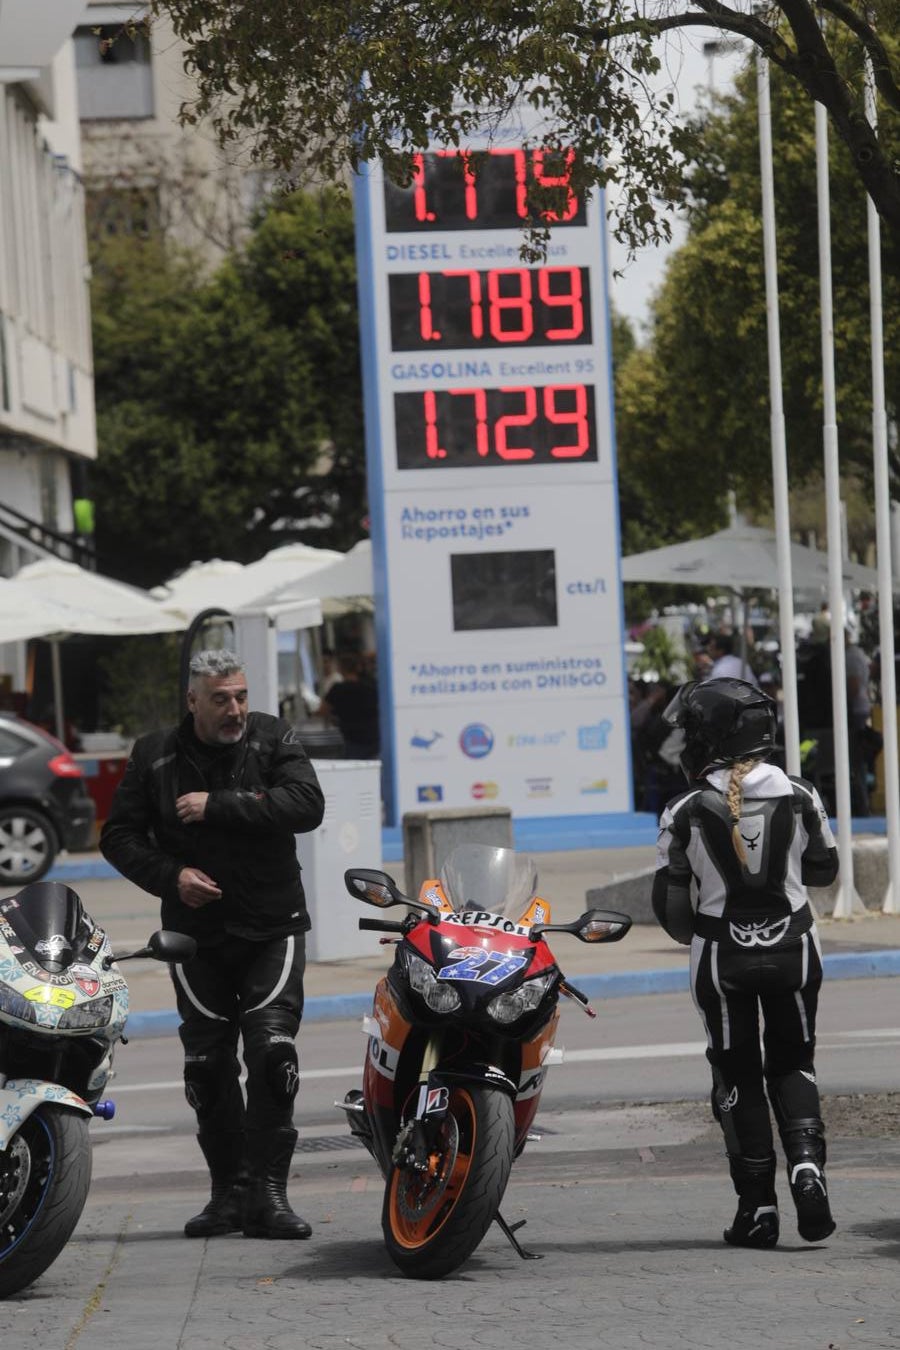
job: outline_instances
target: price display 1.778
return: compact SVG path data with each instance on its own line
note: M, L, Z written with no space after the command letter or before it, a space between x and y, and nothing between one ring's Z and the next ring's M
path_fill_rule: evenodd
M559 344L592 343L589 268L551 267L530 269L521 267L487 270L460 269L388 275L391 342L393 351L488 348L510 346L549 346Z
M588 462L597 460L594 386L582 384L488 388L473 387L398 393L394 395L397 465L400 470L430 468L458 468L485 465Z

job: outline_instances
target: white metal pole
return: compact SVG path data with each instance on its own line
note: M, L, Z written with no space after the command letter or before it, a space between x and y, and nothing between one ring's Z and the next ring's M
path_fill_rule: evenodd
M884 369L882 274L879 217L871 197L867 196L873 420L873 447L881 677L882 726L884 739L883 758L888 852L888 881L882 904L883 913L900 913L900 774L898 770L896 683L894 656L893 600L888 438ZM877 126L877 113L871 60L867 57L866 82L866 111L872 126Z
M787 772L796 775L800 773L799 725L789 508L786 440L783 404L774 194L774 180L769 73L768 61L759 53L756 59L762 200L762 210L770 395L770 425L779 603L779 628L781 655L784 739Z
M824 419L823 429L829 593L831 624L830 640L836 799L840 876L833 918L848 918L864 909L854 887L851 813L842 566L843 557L835 383L829 180L828 175L828 131L824 106L815 102L817 192Z

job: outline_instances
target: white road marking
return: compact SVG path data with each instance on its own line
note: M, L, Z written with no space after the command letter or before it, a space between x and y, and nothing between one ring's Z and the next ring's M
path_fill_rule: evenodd
M567 1050L561 1063L553 1066L554 1075L568 1065L601 1062L704 1057L707 1043L701 1041L665 1043L617 1047L607 1046ZM874 1047L900 1041L900 1028L834 1032L818 1035L817 1040L818 1048L833 1050L849 1049L855 1052L869 1044ZM301 1068L300 1075L301 1081L354 1078L360 1075L363 1065L361 1061L350 1067L330 1068ZM110 1083L110 1096L132 1092L183 1090L183 1079L167 1081L126 1084Z

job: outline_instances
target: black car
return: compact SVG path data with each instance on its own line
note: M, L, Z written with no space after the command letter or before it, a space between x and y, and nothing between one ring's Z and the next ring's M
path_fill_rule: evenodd
M81 767L61 742L36 726L12 714L0 715L0 887L17 887L45 876L61 849L83 849L90 845L96 813L95 803L86 790Z

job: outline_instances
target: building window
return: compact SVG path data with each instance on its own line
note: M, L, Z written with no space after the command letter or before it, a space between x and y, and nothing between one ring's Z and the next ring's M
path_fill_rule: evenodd
M87 228L90 240L98 240L119 235L136 236L146 238L161 232L161 214L159 189L154 186L123 187L109 183L87 190L85 200Z
M139 30L130 30L122 25L107 24L77 28L74 35L79 112L80 120L117 120L150 118L154 113L154 104L150 45L146 34Z

